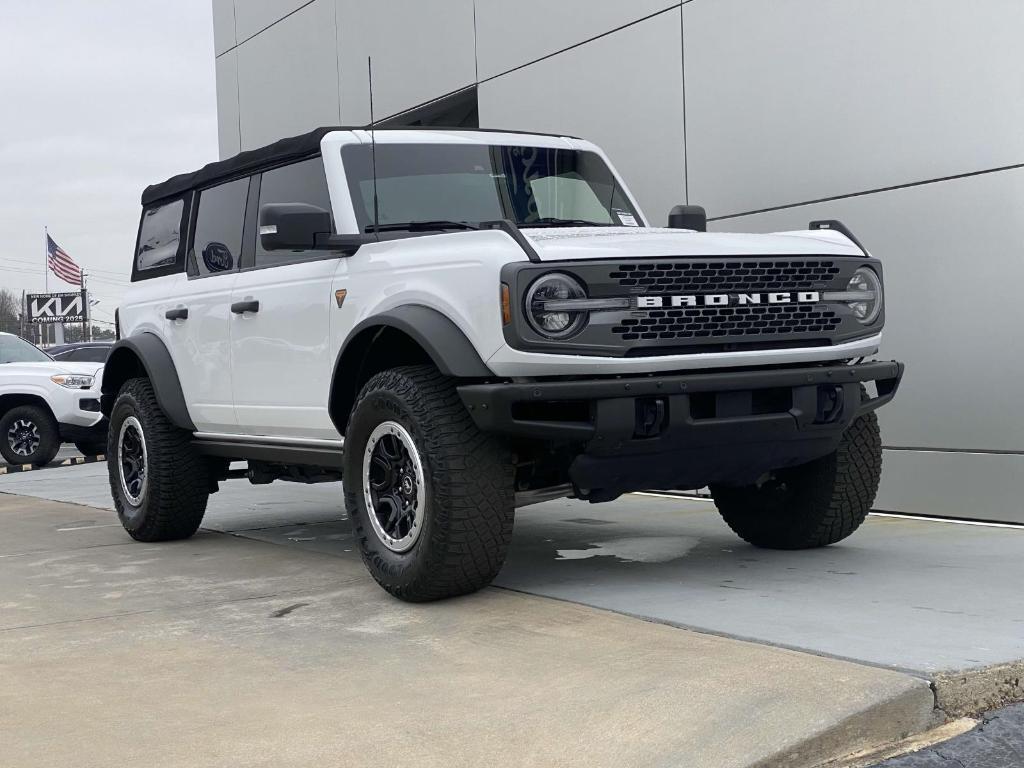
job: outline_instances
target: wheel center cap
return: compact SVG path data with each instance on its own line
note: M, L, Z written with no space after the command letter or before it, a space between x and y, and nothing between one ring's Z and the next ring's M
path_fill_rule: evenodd
M414 487L413 481L411 477L407 475L404 475L401 480L401 489L403 493L407 496L412 494Z

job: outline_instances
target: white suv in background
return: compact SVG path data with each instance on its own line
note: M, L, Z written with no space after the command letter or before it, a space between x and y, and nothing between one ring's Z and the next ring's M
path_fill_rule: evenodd
M32 344L12 334L0 332L0 454L10 464L42 466L53 460L63 442L72 442L85 455L104 454L106 442L106 422L100 410L100 383L102 363L58 362Z
M382 587L405 600L428 600L477 590L496 575L506 557L516 507L565 495L600 503L641 488L710 488L725 520L741 537L758 546L794 549L827 545L850 535L865 518L877 490L882 454L876 409L893 398L904 368L899 362L863 362L879 348L884 317L881 266L839 221L813 222L808 230L767 235L708 233L703 208L676 206L666 228L652 227L599 147L570 137L484 131L326 129L238 155L146 188L130 287L118 314L121 337L106 362L102 409L110 418L110 486L120 519L131 536L147 542L193 535L218 481L244 474L229 465L244 460L250 482L344 480L345 501L365 564Z

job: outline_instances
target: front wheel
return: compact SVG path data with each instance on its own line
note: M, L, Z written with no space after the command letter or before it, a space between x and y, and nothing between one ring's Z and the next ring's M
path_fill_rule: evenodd
M791 550L826 546L848 537L861 525L871 508L878 488L882 462L882 448L877 416L873 412L857 418L843 435L838 449L834 453L801 466L776 471L763 483L743 487L711 485L712 495L721 515L734 532L749 543L758 547Z
M499 441L479 431L463 405L452 382L431 366L410 366L387 370L372 377L363 389L351 413L345 437L343 477L346 503L363 560L372 576L386 591L406 601L428 601L472 592L490 583L502 567L512 535L514 512L514 469L510 451Z
M0 455L11 464L32 465L38 467L44 466L52 461L58 452L61 444L58 424L47 408L37 405L21 405L8 410L0 419Z
M125 530L136 540L150 542L188 538L196 532L204 515L209 494L210 482L207 464L191 443L191 433L172 424L157 402L152 385L147 378L133 378L123 385L112 408L107 449L108 476L116 511Z

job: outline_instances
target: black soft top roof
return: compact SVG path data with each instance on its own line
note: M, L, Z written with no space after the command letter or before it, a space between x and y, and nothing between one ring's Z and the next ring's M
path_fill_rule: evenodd
M321 140L325 134L335 131L368 130L368 126L333 126L318 128L307 133L277 141L266 146L240 153L228 159L210 163L195 172L176 175L163 182L145 187L141 199L142 205L147 207L154 203L179 196L190 190L205 187L220 181L254 172L272 166L288 163L319 153ZM436 130L451 131L516 133L525 135L568 136L567 134L544 134L525 131L496 129L405 126L377 127L377 131L394 130Z
M141 201L144 207L165 199L176 197L189 190L200 188L221 180L253 172L262 168L295 160L318 153L320 149L320 141L325 134L337 130L355 130L346 128L322 127L305 134L283 139L263 147L242 152L228 159L210 163L195 172L176 175L161 183L148 186L143 190Z

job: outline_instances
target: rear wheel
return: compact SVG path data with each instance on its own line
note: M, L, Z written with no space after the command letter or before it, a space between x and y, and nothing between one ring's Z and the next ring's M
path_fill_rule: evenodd
M845 433L836 452L807 464L774 472L761 484L743 487L711 485L712 496L722 516L735 533L754 546L777 549L797 549L821 547L837 542L849 536L861 525L873 504L878 487L882 462L881 438L876 414L870 413L856 419Z
M127 380L122 387L112 408L107 448L109 480L116 511L125 530L135 539L148 542L188 538L196 532L205 513L210 484L208 469L204 459L193 447L190 433L173 425L158 404L150 381L144 377Z
M372 377L362 391L352 411L345 437L344 466L345 500L364 562L376 581L391 594L408 601L428 601L472 592L488 584L500 571L511 539L514 515L514 472L511 453L501 442L479 431L456 393L453 382L431 366L412 366L387 370Z
M59 450L61 444L58 424L47 409L38 405L22 405L10 409L0 419L0 453L6 461L12 464L43 466L51 462Z

